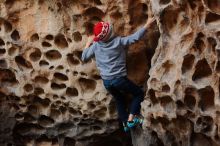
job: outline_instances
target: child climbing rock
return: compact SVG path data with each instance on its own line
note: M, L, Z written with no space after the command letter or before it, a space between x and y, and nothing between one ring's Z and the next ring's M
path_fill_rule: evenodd
M105 87L112 95L115 99L119 117L123 123L124 129L126 131L134 127L142 122L138 116L140 113L141 103L144 97L144 93L140 87L135 84L127 78L126 61L126 49L128 45L134 43L142 37L146 31L151 25L155 19L151 17L147 21L143 27L133 34L126 37L114 36L113 26L109 23L105 22L100 22L95 25L93 30L94 32L94 38L92 39L90 38L87 43L81 57L82 61L87 61L91 58L95 56L97 68L99 69ZM130 104L130 109L129 114L126 110L125 105L125 98L122 94L122 92L130 93L133 96L131 106Z

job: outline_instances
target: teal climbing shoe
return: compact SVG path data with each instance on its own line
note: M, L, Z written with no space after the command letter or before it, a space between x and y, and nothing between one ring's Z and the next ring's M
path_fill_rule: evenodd
M124 132L129 132L129 129L126 123L123 123L123 126Z
M129 128L133 128L138 125L142 125L143 121L144 120L138 117L136 117L132 120L134 121L128 121L127 124L128 129Z
M143 123L143 119L140 117L135 117L133 121L137 124L135 125L142 125Z

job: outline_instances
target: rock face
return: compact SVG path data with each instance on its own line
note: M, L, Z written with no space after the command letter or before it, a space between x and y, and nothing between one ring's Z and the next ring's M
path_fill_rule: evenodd
M0 141L1 145L71 145L92 145L93 142L95 146L105 144L105 142L111 145L118 145L127 144L122 135L118 130L119 126L114 102L111 97L104 88L98 72L95 66L95 60L84 63L80 60L83 48L87 40L88 36L92 34L93 25L98 21L104 20L114 23L114 30L120 35L125 35L130 34L147 21L148 5L139 1L135 2L131 1L115 1L85 0L81 1L51 0L6 0L0 2L0 102L1 107L0 120ZM142 84L146 81L148 69L148 55L146 46L156 48L157 42L152 41L147 44L144 40L131 47L129 51L129 65L131 77L137 83ZM159 38L159 33L156 29L156 33L149 34L155 39ZM104 141L105 135L108 135L108 139ZM134 66L136 71L132 71Z
M0 141L1 145L69 145L84 146L123 145L129 146L124 141L121 134L117 132L119 128L114 103L111 97L104 88L98 72L95 66L95 60L84 63L80 60L81 54L89 35L91 35L93 26L99 20L113 22L115 31L119 35L128 35L134 32L145 23L149 15L154 14L157 21L142 40L128 48L128 70L129 78L141 86L147 83L146 92L146 97L142 104L142 113L145 119L143 130L139 129L132 131L133 145L140 146L145 145L172 146L176 145L193 146L203 145L208 146L220 145L219 136L219 122L220 118L219 97L220 81L219 77L220 65L219 57L220 41L220 0L111 0L76 0L72 1L62 0L5 0L0 2Z
M191 146L200 146L198 145L211 146L220 145L219 116L219 97L220 93L219 67L220 31L220 0L191 0L185 1L171 0L173 1L165 0L158 1L156 0L151 2L153 12L157 17L159 23L160 37L159 42L152 60L152 66L149 73L148 88L147 95L142 105L142 112L145 119L144 125L145 129L143 135L150 134L157 142L153 141L147 145L153 144L168 146ZM147 137L143 137L143 141L147 142Z

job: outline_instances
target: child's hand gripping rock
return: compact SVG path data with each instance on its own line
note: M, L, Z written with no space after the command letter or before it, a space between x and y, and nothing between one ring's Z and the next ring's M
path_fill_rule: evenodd
M149 29L155 20L156 20L155 17L149 17L145 25L144 24L144 28L148 29L148 27Z
M93 41L93 36L89 36L86 44L85 48L88 48L92 45Z

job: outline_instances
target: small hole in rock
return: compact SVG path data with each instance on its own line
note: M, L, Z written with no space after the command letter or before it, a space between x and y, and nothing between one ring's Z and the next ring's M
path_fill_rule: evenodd
M53 40L54 39L53 35L48 35L44 38L48 40Z
M32 115L37 116L39 114L39 110L37 106L35 105L29 105L27 109L28 110L28 114L29 113Z
M77 71L73 71L73 76L77 76L78 74L78 72Z
M32 102L39 106L44 107L48 107L49 106L51 101L49 100L51 99L45 98L44 99L39 97L40 96L33 95L34 97L33 96L33 101ZM39 88L41 87L36 87Z
M43 115L39 117L41 118L38 119L38 124L44 127L48 127L52 126L53 123L54 125L54 120L47 116Z
M77 89L73 87L73 88L68 87L66 90L67 97L68 96L78 96L78 90Z
M67 38L67 41L70 43L73 41L69 38Z
M74 32L73 35L74 41L78 42L82 40L82 36L81 36L80 32L76 31L78 32Z
M101 78L101 76L99 75L94 74L93 76L92 74L92 78L96 80L102 79Z
M182 73L184 73L191 69L192 69L193 63L194 65L195 56L191 54L186 54L188 55L184 56L184 60L182 66Z
M15 58L15 62L16 62L18 66L23 66L21 67L30 68L28 69L33 68L31 63L23 58L22 56L16 56Z
M35 83L45 84L49 82L49 79L43 76L36 76L34 80Z
M214 13L208 12L208 14L206 16L205 23L210 23L214 22L219 23L220 19L220 15Z
M5 43L0 37L0 46L6 45L5 44Z
M218 72L220 72L220 60L219 62L218 60L217 65L215 70Z
M45 47L51 47L52 45L48 42L44 41L43 43L42 41L42 46Z
M203 40L204 34L200 32L197 36L195 40L194 46L199 52L199 53L203 52L206 46L205 45L204 41Z
M16 77L14 73L15 72L10 71L12 70L6 69L1 69L0 67L0 71L1 79L2 83L6 82L13 83L17 83Z
M95 17L94 16L101 18L106 14L101 10L96 7L91 7L87 9L86 9L84 13L83 14L83 15L89 17L87 16L91 17Z
M36 33L32 35L30 39L32 43L33 42L40 40L39 39L39 35Z
M53 99L55 100L59 98L59 96L57 95L53 95Z
M22 120L24 118L22 114L18 113L15 115L15 119L18 120Z
M1 59L0 60L0 68L7 68L8 66L7 62L5 61L7 60Z
M215 94L213 88L211 86L207 86L207 87L200 89L198 91L200 98L199 104L198 105L201 109L203 111L210 109L208 108L213 108L215 104L214 101Z
M35 48L35 51L30 54L30 59L35 62L36 61L40 60L42 54L40 50L41 49Z
M32 115L28 113L24 113L23 117L24 115L24 120L22 121L26 122L31 123L36 121L36 118L32 116Z
M67 112L67 108L64 106L60 106L59 110L64 114Z
M80 78L79 81L79 83L82 88L84 92L93 92L95 90L97 82L96 84L96 81L90 79Z
M25 84L24 86L24 90L27 92L31 92L33 90L33 86L30 84Z
M56 36L54 42L59 48L67 48L68 46L68 44L64 35L60 34Z
M73 54L74 55L79 59L80 59L82 55L82 51L74 51Z
M95 109L96 105L95 106L94 102L88 102L87 105L88 109L92 109L90 110Z
M47 61L43 60L42 59L39 63L40 66L48 66L49 64Z
M80 61L76 58L75 58L73 54L67 54L67 60L70 65L76 65L80 64Z
M170 90L170 89L169 85L165 85L163 86L162 87L162 92L169 92Z
M18 41L20 38L19 32L16 30L14 30L11 35L11 38L16 41Z
M59 110L51 108L50 114L50 118L51 117L54 119L60 118L58 117L62 114L61 113Z
M195 81L202 78L210 76L212 73L212 71L206 59L201 59L203 60L198 61L195 68L195 71L192 77L192 80Z
M155 91L153 89L149 89L148 94L150 98L151 102L151 103L155 105L157 102L158 104L158 100L155 95Z
M161 106L165 107L167 105L172 102L173 102L172 98L169 96L164 96L160 98L160 102Z
M213 127L213 121L212 117L208 116L202 116L198 118L196 122L197 129L198 127L200 131L205 133L211 131Z
M54 72L54 77L62 81L67 81L68 79L69 78L65 75L61 73L56 72L55 74Z
M94 3L98 5L102 5L102 2L99 0L94 0Z
M34 90L34 94L39 95L43 94L44 93L44 89L40 88L41 87L36 87Z
M83 72L80 72L80 75L83 76L87 76L87 74Z
M7 5L14 5L12 4L16 1L14 0L6 0L5 3Z
M53 83L52 82L51 87L53 90L58 90L66 88L66 85L65 84L61 84Z
M59 51L55 50L51 50L46 52L46 57L50 60L56 60L61 58L62 56Z
M184 103L180 100L177 100L176 103L178 109L184 108L185 107Z
M184 103L188 106L188 109L189 107L192 111L195 106L196 102L196 101L195 97L191 95L185 95L184 99Z
M103 129L99 126L93 126L93 129L96 131L101 130Z
M160 0L160 2L159 3L163 5L170 3L170 0Z
M215 52L215 48L217 45L217 43L215 39L211 37L208 37L207 39L211 48L212 51Z
M160 19L161 19L161 23L163 24L164 29L168 32L172 32L174 31L176 26L178 22L178 16L180 12L180 10L178 9L174 9L170 7L167 7L163 12Z
M1 49L0 47L0 55L2 55L6 53L6 50L5 49Z
M107 116L106 115L107 109L108 108L104 107L100 109L95 111L94 112L95 115L100 118L103 117Z
M19 48L15 46L13 46L8 49L8 54L11 56L16 55L17 52L18 54Z
M54 69L54 66L50 66L49 68L50 70Z
M63 65L58 65L60 66L57 66L58 71L59 70L63 70L64 69Z

